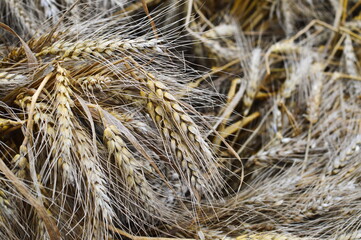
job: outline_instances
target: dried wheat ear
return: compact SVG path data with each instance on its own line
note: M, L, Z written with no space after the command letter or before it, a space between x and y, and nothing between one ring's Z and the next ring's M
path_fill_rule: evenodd
M11 162L9 166L18 178L36 191L50 217L59 219L57 227L64 238L103 239L110 235L109 226L123 226L123 230L132 231L136 227L146 229L152 223L173 223L187 220L188 216L175 214L190 203L197 205L217 198L224 183L210 144L204 135L205 127L195 122L200 116L177 92L190 92L186 84L179 81L166 71L157 71L157 62L149 65L145 62L158 55L172 59L174 67L180 60L168 53L162 39L145 39L148 37L124 38L102 35L89 39L75 40L72 30L40 35L28 41L27 46L38 61L29 69L24 68L28 63L28 50L23 46L11 48L1 62L0 79L5 82L3 98L7 105L13 107L18 120L1 118L1 131L13 129L21 146L13 149L4 160ZM32 208L23 203L16 210L20 220L26 213L31 215L31 223L19 221L16 227L30 230L37 237L49 237L44 219ZM67 222L66 227L61 226Z

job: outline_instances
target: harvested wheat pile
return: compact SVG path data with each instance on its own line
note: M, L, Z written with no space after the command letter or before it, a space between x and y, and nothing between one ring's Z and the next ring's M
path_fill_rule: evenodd
M361 161L359 153L361 146L361 77L360 73L361 17L361 2L349 0L136 0L2 0L0 4L0 177L0 239L132 239L136 240L197 239L284 239L361 239Z

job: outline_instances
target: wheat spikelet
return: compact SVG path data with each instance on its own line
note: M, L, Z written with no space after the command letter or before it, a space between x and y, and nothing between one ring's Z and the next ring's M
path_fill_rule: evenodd
M351 141L339 154L333 161L333 163L330 170L332 174L336 174L349 163L352 158L360 151L361 143L361 136L357 134Z
M98 92L101 91L108 86L111 80L111 78L106 76L103 76L99 74L92 76L83 77L76 79L76 82L80 85L84 92L88 92L90 94L94 95L94 92Z
M25 145L21 145L19 149L19 153L14 156L12 160L13 163L15 168L15 174L20 178L24 178L27 176L28 160L26 157L27 153L27 148Z
M10 119L0 118L0 132L3 132L9 129L10 128L21 126L24 123L20 121L15 121Z

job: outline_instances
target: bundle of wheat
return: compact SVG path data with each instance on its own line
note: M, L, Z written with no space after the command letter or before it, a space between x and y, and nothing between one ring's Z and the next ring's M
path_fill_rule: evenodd
M358 153L360 149L360 82L359 61L360 1L284 0L231 1L195 0L180 1L66 0L7 0L0 3L1 28L5 30L0 42L2 57L0 64L0 129L1 135L0 180L0 236L7 239L164 239L157 237L206 239L360 239L360 179L361 167Z
M207 202L220 196L224 184L215 155L204 135L206 124L199 124L202 118L191 105L197 92L187 87L187 81L192 79L190 74L176 68L184 61L172 54L167 35L161 36L161 28L157 37L151 32L139 35L143 25L140 21L135 27L117 17L101 16L97 19L70 25L62 24L38 37L34 35L27 43L22 40L21 46L11 45L5 52L1 62L2 90L1 130L2 134L2 161L4 169L13 169L10 173L27 191L46 212L46 216L41 215L27 196L19 193L18 185L5 181L11 177L4 173L2 183L6 206L11 199L17 202L9 217L15 214L18 218L13 230L6 228L3 234L7 240L27 237L31 239L56 238L60 236L65 239L103 239L117 234L108 229L115 228L138 232L160 231L162 224L175 225L179 222L191 221L199 214L194 211L201 202ZM5 217L9 212L7 207L1 210ZM3 24L5 30L10 28Z

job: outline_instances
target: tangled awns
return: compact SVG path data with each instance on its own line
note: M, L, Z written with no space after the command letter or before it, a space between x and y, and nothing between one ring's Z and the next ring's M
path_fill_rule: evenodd
M213 239L238 240L272 239L277 240L329 239L340 240L361 239L361 0L63 0L0 0L0 240L64 239L203 240Z

